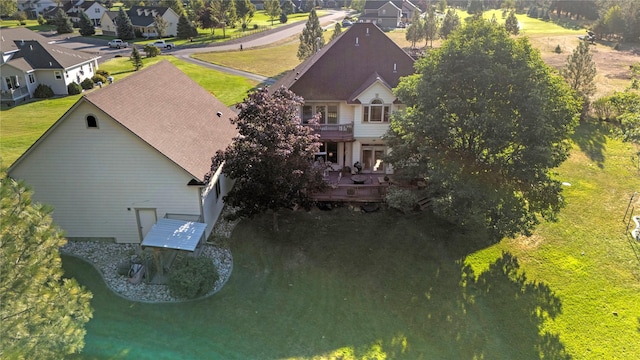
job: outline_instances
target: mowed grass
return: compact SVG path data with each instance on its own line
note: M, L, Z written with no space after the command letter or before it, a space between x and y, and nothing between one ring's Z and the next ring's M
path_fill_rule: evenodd
M622 219L631 194L640 188L637 166L629 159L638 149L605 136L605 128L587 123L578 130L570 159L558 169L558 179L572 183L564 189L566 204L557 223L543 223L532 236L488 245L482 232L460 230L454 225L440 222L426 212L403 216L390 210L366 214L345 207L331 211L289 212L282 214L279 233L271 232L271 216L267 215L240 222L229 241L234 257L234 269L228 285L212 297L190 303L154 305L126 301L107 291L97 273L80 260L64 258L65 270L93 291L94 318L88 323L85 350L77 359L197 359L201 358L256 359L635 359L640 352L640 268L638 244L629 240Z
M9 166L79 99L81 95L34 101L9 108L3 107L0 111L0 157L4 166ZM180 60L172 56L161 56L153 58L145 58L143 62L146 67L163 60L168 60L189 76L201 86L209 91L225 104L230 106L243 100L247 92L256 86L256 82L245 78L216 71L194 64ZM113 59L100 65L100 68L109 71L113 76L116 82L129 75L134 73L132 65L127 57Z

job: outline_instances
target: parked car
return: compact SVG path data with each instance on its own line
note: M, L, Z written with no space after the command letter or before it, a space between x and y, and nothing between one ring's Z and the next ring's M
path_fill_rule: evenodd
M128 47L128 43L120 39L114 39L108 42L109 49L110 48L118 48L118 49L122 48L126 48Z
M342 27L348 27L353 25L353 22L349 20L346 19L342 21Z
M150 45L157 47L161 49L167 49L169 50L175 47L175 43L165 42L165 40L157 40Z

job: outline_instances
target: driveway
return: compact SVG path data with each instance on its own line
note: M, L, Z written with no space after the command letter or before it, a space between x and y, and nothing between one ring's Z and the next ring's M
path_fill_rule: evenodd
M246 77L262 83L271 84L274 80L261 76L234 69L212 64L191 58L191 54L203 52L240 50L240 45L245 49L264 46L292 37L301 33L306 24L306 20L294 23L233 40L207 46L181 46L171 50L162 50L162 54L171 54L183 60L215 70ZM131 48L119 49L112 49L107 46L107 41L99 38L71 37L58 36L52 33L49 37L58 45L100 56L99 64L118 56L129 56ZM351 12L340 10L329 10L329 14L319 17L322 27L329 30L334 26L335 22L340 21Z

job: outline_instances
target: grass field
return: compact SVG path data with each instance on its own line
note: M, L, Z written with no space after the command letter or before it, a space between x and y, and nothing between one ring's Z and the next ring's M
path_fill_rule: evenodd
M565 188L566 204L557 223L542 224L532 237L485 244L482 232L464 232L451 225L441 223L426 213L403 216L387 211L366 214L344 208L328 212L293 212L281 217L280 233L272 233L269 215L241 222L229 241L234 255L234 270L228 285L211 298L185 304L153 305L128 302L107 291L96 273L79 260L64 258L65 269L93 292L94 319L89 322L83 359L197 359L202 358L253 359L635 359L640 352L640 261L636 256L640 248L627 237L622 219L631 194L640 188L638 170L630 158L637 148L605 137L605 129L596 124L584 124L577 133L571 158L558 169L558 178L572 184Z
M9 108L3 107L0 111L0 157L3 166L9 166L79 99L81 95L36 101ZM171 62L224 103L230 106L243 100L247 92L258 84L245 78L207 69L197 65L180 60L172 56L160 56L153 58L143 58L145 67L162 60L167 60ZM113 76L116 82L134 72L129 58L116 58L101 64L100 68L109 71Z

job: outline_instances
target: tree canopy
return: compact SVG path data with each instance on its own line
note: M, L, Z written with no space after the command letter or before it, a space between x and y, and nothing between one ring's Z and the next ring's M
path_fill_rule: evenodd
M315 9L312 9L309 14L308 20L299 38L300 42L297 55L298 59L303 60L314 54L323 47L324 47L325 43L323 34L323 30L320 25Z
M56 12L55 17L56 30L58 34L73 33L73 27L70 19L62 8L57 8Z
M265 13L269 16L271 23L272 27L275 19L279 17L281 15L282 11L279 0L265 0L264 3L264 9Z
M3 359L59 359L68 354L79 353L84 345L85 325L93 315L90 306L91 293L81 287L72 279L64 279L58 249L66 242L60 229L54 225L50 216L51 208L31 201L32 192L22 183L7 177L3 170L0 175L0 317L0 354Z
M498 238L522 233L528 234L542 218L553 220L562 206L560 182L552 177L550 172L567 158L570 147L568 139L576 123L578 107L572 91L561 77L555 74L541 59L540 55L525 38L512 40L503 28L476 17L444 42L442 47L431 52L417 63L417 74L404 78L396 89L396 93L407 105L406 111L393 117L385 140L393 150L387 159L397 170L398 176L426 180L435 213L455 223L486 228Z
M208 178L223 164L222 173L235 180L234 187L225 198L225 202L238 209L236 215L249 217L272 210L274 217L274 229L277 230L277 214L280 209L298 206L308 207L310 203L308 193L323 188L324 184L320 170L313 167L311 160L320 147L318 135L312 134L312 129L301 124L299 109L304 100L283 87L271 93L266 89L260 89L252 93L241 103L237 105L239 112L238 117L232 120L239 132L230 146L223 151L218 151L213 158L211 172Z
M440 35L443 39L447 39L450 34L458 28L459 28L461 24L459 15L457 13L454 9L448 9L446 14L440 27Z

